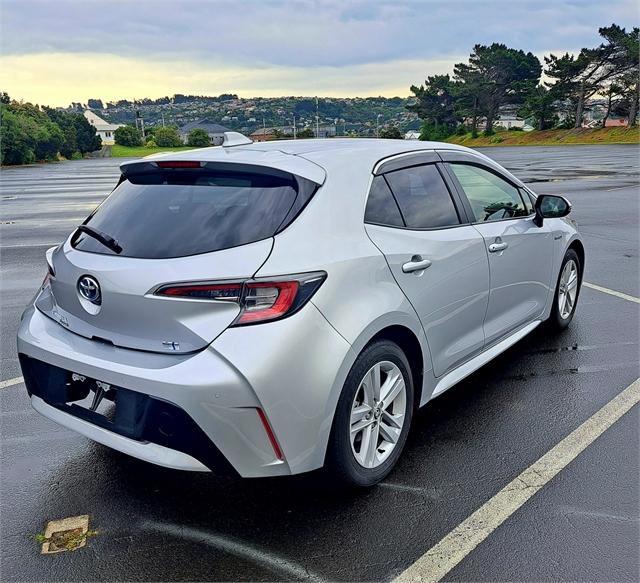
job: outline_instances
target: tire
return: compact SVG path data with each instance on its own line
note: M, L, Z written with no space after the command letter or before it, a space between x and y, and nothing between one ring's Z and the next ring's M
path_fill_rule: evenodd
M558 277L551 312L547 324L550 329L557 332L561 331L567 328L573 319L579 296L582 279L582 267L578 255L573 249L568 249L564 257L560 269ZM571 266L567 267L572 261L575 268L575 295L571 301L571 293L567 300L561 299L568 294L563 293L564 284L563 276L566 276L566 271L571 270ZM570 301L570 309L567 314L567 306L563 301Z
M385 478L396 464L405 445L411 422L414 406L414 389L410 366L404 353L398 345L388 340L378 340L367 346L357 358L348 375L337 405L328 446L325 469L330 479L348 486L363 487L373 486ZM376 378L378 378L378 395L383 397L387 394L389 400L371 398L376 392ZM352 426L352 413L356 425ZM388 438L396 438L395 444ZM401 423L400 428L394 426Z

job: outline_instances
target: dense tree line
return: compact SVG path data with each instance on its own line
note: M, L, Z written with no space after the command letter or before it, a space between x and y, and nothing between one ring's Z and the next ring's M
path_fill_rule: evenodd
M101 148L101 141L94 128L82 114L67 112L22 102L12 101L6 93L1 93L0 98L0 162L4 165L26 164L38 161L53 160L61 156L68 158L78 157Z
M603 42L594 48L583 48L578 55L546 56L544 72L549 81L541 83L543 66L535 55L497 43L475 46L467 62L455 64L452 74L428 76L423 85L410 87L415 101L407 107L423 120L421 139L443 139L453 134L471 132L475 137L482 123L486 135L492 135L499 108L504 105L514 105L523 118L532 119L537 130L555 127L582 127L586 102L596 96L604 96L607 104L601 124L603 128L612 112L628 119L630 126L637 122L640 93L639 40L639 27L628 31L616 24L598 29Z

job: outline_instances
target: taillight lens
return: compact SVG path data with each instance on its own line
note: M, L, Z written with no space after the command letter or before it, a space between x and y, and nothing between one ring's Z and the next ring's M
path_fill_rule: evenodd
M55 277L55 271L53 265L53 259L52 259L54 251L57 249L57 246L48 249L45 255L46 259L47 271L41 286L43 288L48 285L51 279Z
M271 280L252 280L241 282L206 284L195 283L173 284L159 288L154 294L161 296L188 299L226 301L237 303L241 310L231 326L239 326L260 323L284 318L293 314L303 307L326 279L326 272L315 272Z
M240 300L242 288L242 283L234 284L203 284L166 286L156 292L157 295L186 298L213 300L220 300L236 302Z

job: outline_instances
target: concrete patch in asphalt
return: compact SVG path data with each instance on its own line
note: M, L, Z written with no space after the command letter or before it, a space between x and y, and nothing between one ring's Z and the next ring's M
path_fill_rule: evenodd
M85 546L89 533L89 515L78 516L55 520L48 522L43 535L39 535L37 538L42 544L41 554L51 554L76 550Z

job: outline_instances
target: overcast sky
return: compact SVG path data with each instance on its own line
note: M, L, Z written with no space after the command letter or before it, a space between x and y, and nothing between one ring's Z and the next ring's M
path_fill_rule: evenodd
M396 1L330 0L0 0L0 87L14 98L58 106L94 97L104 99L155 97L177 93L204 94L237 93L242 96L318 95L333 96L409 95L409 85L418 84L429 74L449 72L455 62L466 59L474 44L500 42L539 55L576 50L599 43L597 29L615 22L628 28L640 22L638 0L400 0Z

